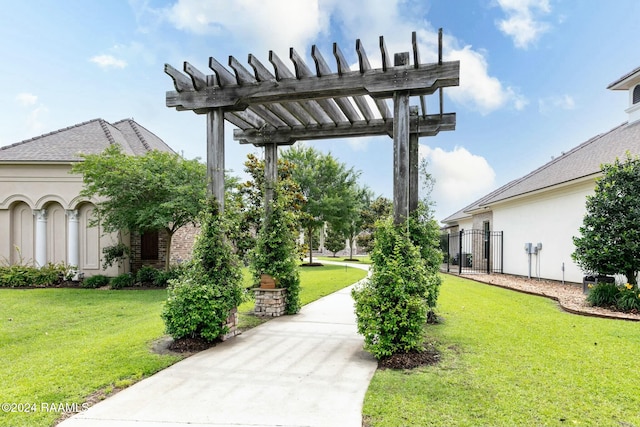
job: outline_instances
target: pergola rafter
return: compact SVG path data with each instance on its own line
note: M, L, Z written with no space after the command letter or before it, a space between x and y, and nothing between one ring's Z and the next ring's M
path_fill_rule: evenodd
M456 113L443 113L442 88L459 85L459 61L442 62L442 34L440 30L438 63L421 64L416 33L412 33L412 51L394 55L393 66L382 35L379 40L382 68L373 68L360 39L355 42L359 68L352 71L337 43L333 44L336 72L332 69L315 45L311 49L312 67L292 47L289 51L289 66L271 50L268 55L273 72L250 53L247 60L252 72L231 55L228 61L228 69L214 58L209 58L209 67L214 73L207 75L185 61L182 72L167 64L164 71L173 79L175 90L166 92L166 106L208 115L208 166L211 192L223 201L224 145L223 127L225 120L235 125L234 140L264 147L268 151L266 157L272 161L277 157L277 146L304 140L386 135L394 138L394 198L397 220L407 216L417 202L417 139L422 136L432 136L442 131L455 129ZM436 114L427 114L425 97L439 90L440 108ZM408 106L411 96L419 97L420 108ZM275 179L275 175L267 177L267 181ZM389 100L393 101L393 108L389 108Z

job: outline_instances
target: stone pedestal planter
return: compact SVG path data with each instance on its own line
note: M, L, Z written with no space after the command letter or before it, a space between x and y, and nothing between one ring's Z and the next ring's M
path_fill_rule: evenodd
M261 288L254 288L255 302L254 314L258 316L267 317L278 317L285 314L286 294L286 289L282 288L268 289Z

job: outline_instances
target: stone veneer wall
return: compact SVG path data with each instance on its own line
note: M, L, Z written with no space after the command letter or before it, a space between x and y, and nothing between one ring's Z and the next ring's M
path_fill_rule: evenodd
M237 329L239 314L238 316L237 308L233 308L225 324L229 330L226 334L220 337L221 340L224 341L237 335L240 333Z
M286 289L282 288L270 289L256 288L253 289L255 296L255 303L254 314L263 317L278 317L285 314L286 296Z

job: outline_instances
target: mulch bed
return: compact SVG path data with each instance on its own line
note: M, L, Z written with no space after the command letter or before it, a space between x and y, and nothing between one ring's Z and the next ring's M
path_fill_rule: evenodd
M212 342L206 341L200 338L182 338L180 339L174 340L167 346L168 350L178 353L194 353L202 351L212 347L216 345L216 342Z
M423 349L404 353L397 353L387 357L383 358L378 361L378 370L391 369L400 370L413 369L424 366L434 365L440 361L440 353L430 345L427 344Z

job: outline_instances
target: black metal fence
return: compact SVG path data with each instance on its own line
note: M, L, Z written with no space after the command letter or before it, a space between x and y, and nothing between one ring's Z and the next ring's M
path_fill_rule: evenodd
M463 274L484 273L488 274L493 273L503 273L503 231L495 231L475 230L463 230L457 233L445 234L441 235L441 248L444 254L443 271Z

